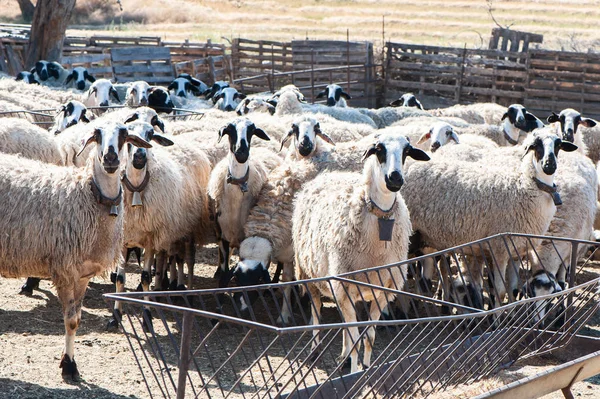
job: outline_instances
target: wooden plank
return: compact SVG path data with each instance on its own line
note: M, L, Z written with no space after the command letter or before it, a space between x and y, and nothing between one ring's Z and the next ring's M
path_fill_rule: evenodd
M170 53L168 48L162 47L126 47L122 48L115 48L111 49L111 58L113 62L123 62L128 61L143 60L147 61L152 60L170 60Z
M161 65L153 64L149 65L145 64L135 64L133 65L113 65L113 67L115 74L123 74L140 73L155 74L159 73L168 74L173 74L173 69L171 65Z

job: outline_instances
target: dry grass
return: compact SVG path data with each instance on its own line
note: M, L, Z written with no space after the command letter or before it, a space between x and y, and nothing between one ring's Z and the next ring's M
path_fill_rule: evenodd
M127 35L159 35L168 40L186 39L222 41L221 36L229 38L238 37L283 40L311 38L345 39L348 28L352 40L369 40L381 44L382 32L382 19L385 15L385 37L392 40L428 44L461 46L464 42L473 47L486 46L490 31L495 25L489 15L486 0L408 0L400 2L393 0L306 0L301 2L289 0L229 0L124 0L122 13L115 0L79 0L72 23L73 34L112 33ZM600 46L596 27L600 14L597 0L571 0L502 1L494 0L493 5L495 19L503 25L509 25L514 29L545 34L545 47L578 50L595 49ZM0 0L0 21L21 22L16 0Z

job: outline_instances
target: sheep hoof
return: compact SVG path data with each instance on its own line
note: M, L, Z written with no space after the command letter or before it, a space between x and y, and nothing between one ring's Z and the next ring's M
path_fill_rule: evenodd
M153 330L152 315L150 310L148 309L144 309L143 312L143 321L142 326L144 331L146 332L150 332Z
M349 357L348 356L344 362L343 360L343 364L341 370L343 375L344 374L349 374L351 371L351 358Z
M116 284L117 278L117 273L115 272L111 272L110 275L110 281L114 284Z
M67 354L64 354L61 361L59 366L62 370L62 376L64 380L70 380L74 382L79 381L80 377L75 361L70 358Z
M114 330L118 328L120 323L121 323L122 317L122 316L121 312L117 309L116 308L113 312L113 317L108 321L106 329L109 330Z
M140 292L144 291L142 284L141 283L137 286L136 291Z
M30 278L27 278L26 283L21 287L21 291L19 293L20 295L31 296L33 295L33 290L39 288L39 284L40 280L39 278L28 277Z
M18 295L22 295L30 297L33 295L33 289L26 284L21 287L21 289Z

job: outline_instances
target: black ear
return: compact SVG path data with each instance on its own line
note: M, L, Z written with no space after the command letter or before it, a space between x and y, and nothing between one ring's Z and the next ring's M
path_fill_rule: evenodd
M507 118L508 116L508 112L505 112L502 117L501 120L503 120Z
M242 93L237 92L234 96L234 99L238 99L242 100L246 98L246 95Z
M80 120L86 123L88 123L91 121L87 118L86 114L86 110L84 109L81 115Z
M76 154L76 158L77 157L84 151L87 146L93 142L99 142L98 138L101 137L102 131L99 129L95 129L88 137L85 141L82 147L78 153Z
M157 143L162 146L170 146L174 145L174 142L168 138L159 134L154 133L151 140L156 142Z
M139 119L139 115L136 113L134 113L128 117L124 122L126 124L130 122L132 122Z
M317 94L316 99L319 99L325 97L327 94L327 90L325 90Z
M348 100L352 98L349 94L343 91L341 91L340 95L346 99Z
M413 147L410 144L407 149L407 155L416 160L423 161L429 161L430 159L426 152L425 152L420 149Z
M281 141L281 146L279 151L281 151L283 149L284 145L295 133L298 128L296 125L293 125L291 130L288 133Z
M30 73L32 73L32 74L36 72L36 67L35 66L30 69Z
M270 137L261 129L259 128L255 128L252 134L266 141L270 141Z
M537 121L538 118L534 115L528 112L525 112L525 119L529 121Z
M363 154L362 159L363 163L368 157L377 153L377 149L376 144L372 144Z
M109 91L109 94L113 96L113 97L116 101L116 102L120 103L121 102L119 96L118 97L118 92L113 88L115 87L111 87Z
M68 85L75 77L75 73L73 70L67 77L64 83L64 86L68 86Z
M405 100L401 98L393 101L389 103L389 106L394 107L399 107L403 105L404 101Z
M195 96L200 95L200 91L197 87L190 83L186 82L185 87L185 88L187 91L191 91Z
M271 99L266 102L274 107L278 106L277 105L277 100L273 99Z
M420 101L416 100L417 107L422 110L424 110L424 109Z
M152 117L151 121L151 125L154 126L158 127L164 134L165 130L164 122L156 115Z
M588 118L581 118L581 124L586 127L590 128L596 126L597 122L595 120Z
M177 86L177 85L175 81L171 82L167 88L169 90L174 90Z
M560 147L563 151L570 152L576 151L578 149L577 145L574 144L570 142L566 141L562 140L564 141L561 141Z
M89 74L87 70L84 70L84 79L87 80L91 83L95 82L96 79L91 75Z
M547 117L547 121L550 123L559 122L560 120L559 116L554 112L553 111L551 115Z
M53 78L59 79L60 76L59 75L60 68L62 68L63 67L59 64L55 62L52 62L48 64L48 67L49 75L55 77Z
M268 111L270 114L270 115L274 115L276 110L275 106L270 105L272 104L267 103L267 107Z
M235 131L235 126L231 123L223 127L219 130L219 134L218 143L220 142L224 135L230 135L232 132L232 130Z

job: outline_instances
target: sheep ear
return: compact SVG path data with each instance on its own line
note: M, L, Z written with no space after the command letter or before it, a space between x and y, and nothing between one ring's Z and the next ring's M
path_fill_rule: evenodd
M270 115L274 115L276 110L275 106L271 105L273 104L267 103L267 109Z
M403 105L404 100L402 98L393 101L389 103L389 106L394 107L399 107Z
M417 144L422 144L431 138L432 130L429 130L429 131L421 136L417 142Z
M460 144L458 135L456 133L453 129L450 134L450 139L454 140L457 144Z
M152 117L151 121L151 125L154 126L158 127L164 134L165 130L165 126L163 121L156 115Z
M582 118L581 120L581 124L586 127L590 128L596 126L597 122L595 120L588 118Z
M334 146L335 146L335 144L331 137L321 131L319 122L314 127L315 134L325 141L326 142Z
M547 121L550 123L559 122L560 120L559 116L554 112L553 111L551 115L547 117Z
M142 148L152 148L152 144L148 142L140 137L139 136L130 134L127 131L127 136L125 141L132 144L137 147Z
M501 120L503 120L507 118L508 116L508 112L505 112L502 117Z
M578 149L577 145L574 144L570 142L566 141L562 140L564 141L561 141L560 147L563 151L570 152L576 151Z
M266 141L270 141L270 137L261 129L259 128L255 128L252 134Z
M176 84L174 80L173 82L171 82L167 88L167 90L174 90L176 88Z
M69 86L68 85L74 78L74 71L68 75L63 85L65 86Z
M364 152L361 160L364 162L366 159L372 155L377 153L377 150L376 143L374 143Z
M97 137L101 135L102 133L100 129L94 129L91 134L85 141L82 147L78 153L77 152L76 157L80 157L78 156L85 150L87 146L93 142L97 142Z
M151 140L162 146L170 146L174 145L174 142L168 138L159 134L154 133Z
M325 90L317 94L316 99L319 99L325 97L327 94L327 90L326 92Z
M416 100L417 107L421 110L425 110L424 109L420 101L418 100Z
M269 100L266 102L275 108L277 105L277 101L273 99Z
M279 151L281 151L286 143L295 133L293 128L282 140L281 142L281 146Z
M234 95L234 99L238 99L242 100L246 98L246 95L242 93L239 93L239 92Z
M195 96L200 95L200 90L195 86L190 83L186 83L185 86L186 90L191 91Z
M114 87L111 87L109 91L109 94L113 96L113 97L116 101L116 102L120 103L121 101L118 95L118 93Z
M348 100L353 98L349 95L349 94L344 91L341 91L340 95L346 99Z
M420 149L408 145L407 155L416 160L423 161L429 161L430 159L429 155L424 151Z
M538 118L534 115L528 112L525 112L525 119L531 121L536 121Z
M87 70L85 70L84 73L84 79L89 81L91 83L95 82L96 79L91 75L89 74Z
M219 135L218 142L219 144L224 135L229 135L230 133L230 129L235 129L234 125L230 123L230 124L227 125L223 127L219 130Z
M82 114L80 118L80 120L86 123L88 123L91 121L87 118L86 114L86 110L83 110Z

